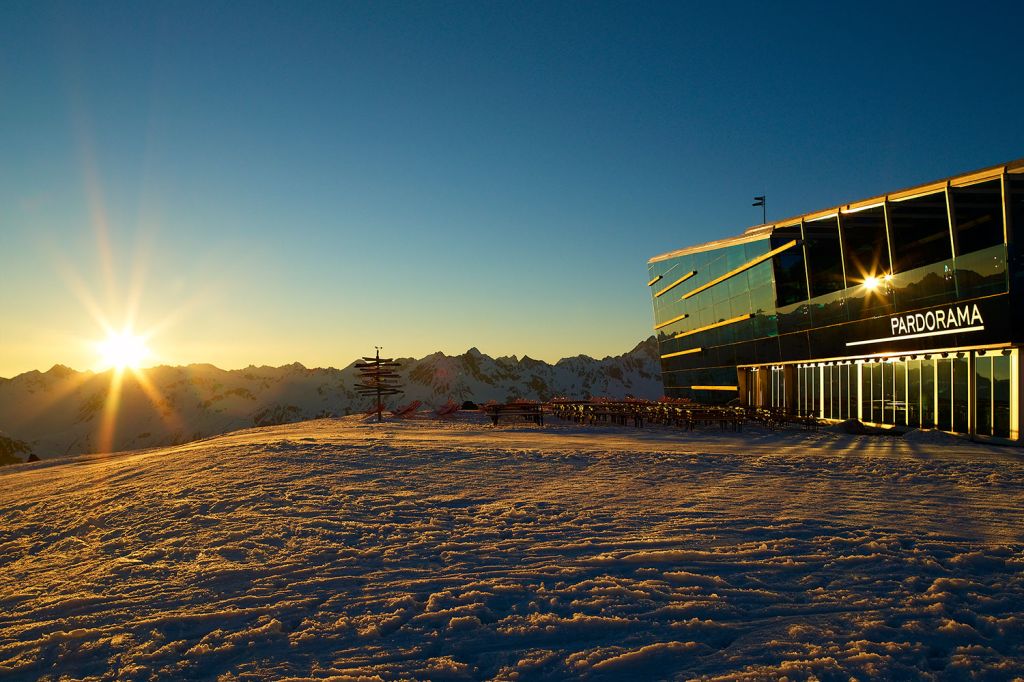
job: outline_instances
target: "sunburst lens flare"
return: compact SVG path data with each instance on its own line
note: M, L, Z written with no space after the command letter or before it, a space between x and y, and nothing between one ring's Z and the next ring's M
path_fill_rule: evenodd
M126 330L121 332L110 332L105 340L97 343L97 350L100 356L100 369L106 369L113 368L118 370L131 369L138 369L141 365L151 354L144 337Z

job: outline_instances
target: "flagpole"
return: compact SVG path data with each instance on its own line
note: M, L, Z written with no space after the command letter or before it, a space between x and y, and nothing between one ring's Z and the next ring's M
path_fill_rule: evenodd
M764 195L754 196L754 201L751 206L757 207L758 206L762 207L762 224L766 224L766 196Z

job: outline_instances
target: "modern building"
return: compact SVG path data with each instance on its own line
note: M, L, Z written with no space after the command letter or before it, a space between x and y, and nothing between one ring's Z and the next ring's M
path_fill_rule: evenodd
M852 418L879 425L901 425L966 434L978 439L1019 443L1022 431L1020 346L1024 345L1024 164L1022 160L748 229L740 235L668 253L649 259L649 277L666 395L710 403L736 402L835 420Z

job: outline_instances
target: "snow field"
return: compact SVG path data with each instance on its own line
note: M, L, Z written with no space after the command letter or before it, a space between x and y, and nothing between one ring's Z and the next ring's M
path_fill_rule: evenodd
M894 678L1011 679L1024 674L1024 462L1017 451L953 441L940 445L815 433L692 433L558 425L496 428L466 421L369 424L347 418L255 429L176 447L10 467L0 474L0 673L5 679L325 679L659 679Z

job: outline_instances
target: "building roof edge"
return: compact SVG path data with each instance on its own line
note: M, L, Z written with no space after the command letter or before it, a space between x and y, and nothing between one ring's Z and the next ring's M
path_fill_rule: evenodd
M824 209L806 212L770 223L756 225L748 228L741 234L667 252L648 259L649 264L680 256L763 239L770 237L776 225L792 224L806 217L831 212L838 212L853 205L885 201L890 195L902 195L943 183L954 183L958 180L997 171L1010 171L1014 169L1024 170L1024 158L1019 158L1011 161L957 174L943 179L918 184L871 197L847 202Z

